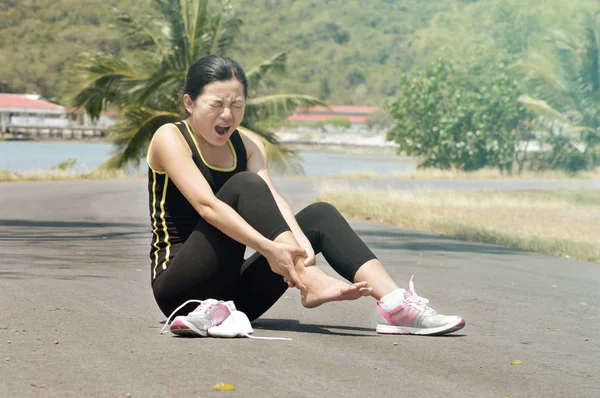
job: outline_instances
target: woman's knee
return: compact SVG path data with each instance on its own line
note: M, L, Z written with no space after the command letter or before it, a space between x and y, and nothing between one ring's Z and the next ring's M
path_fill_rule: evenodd
M308 228L318 226L322 228L328 225L334 225L337 223L331 221L344 219L340 212L332 204L325 202L317 202L308 206L297 215L297 219L300 224Z
M228 183L231 183L238 187L243 188L249 188L268 187L265 181L257 174L253 172L247 171L243 171L238 173L237 173L229 179Z
M247 171L243 171L235 174L225 183L220 193L221 196L228 196L232 194L236 198L242 195L250 195L254 196L261 193L268 194L270 190L267 184L260 176L255 173Z
M332 216L336 216L337 217L341 215L335 206L327 202L316 202L308 206L304 209L311 214L313 214L325 220Z

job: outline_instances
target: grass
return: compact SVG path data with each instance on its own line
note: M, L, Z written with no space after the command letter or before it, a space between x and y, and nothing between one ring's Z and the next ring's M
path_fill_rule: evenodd
M600 168L593 171L586 171L573 174L569 174L562 171L550 171L538 172L526 171L520 174L503 174L497 169L482 169L477 171L467 172L459 170L425 169L419 169L406 173L395 173L388 176L371 172L360 171L356 172L351 171L336 175L332 175L322 176L322 178L335 179L380 179L387 178L407 180L411 179L420 180L591 180L600 179Z
M383 221L407 228L426 231L476 242L496 244L508 247L595 262L600 262L600 190L586 189L540 191L410 192L378 191L358 191L354 189L340 189L330 185L324 187L319 199L332 203L344 213L353 217Z
M574 174L569 174L563 171L557 171L553 170L540 172L526 171L520 174L503 174L497 169L487 168L469 172L454 169L446 170L430 168L432 169L418 169L410 173L394 174L394 178L407 179L431 179L454 180L467 180L471 179L478 180L488 179L533 180L559 180L582 179L600 179L600 167L592 171L584 171Z
M0 170L0 182L33 181L52 181L75 180L85 179L88 180L98 180L122 178L136 178L127 175L123 170L95 170L89 173L82 173L74 171L56 170L48 170L30 171L21 173L5 170Z

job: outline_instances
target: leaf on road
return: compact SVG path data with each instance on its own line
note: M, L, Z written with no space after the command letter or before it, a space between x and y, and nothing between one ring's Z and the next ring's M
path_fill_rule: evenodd
M511 361L510 364L513 365L521 365L522 363L522 361L520 360L513 360L515 361Z
M228 383L224 383L222 382L213 386L213 390L222 391L226 391L235 390L235 388L232 384Z

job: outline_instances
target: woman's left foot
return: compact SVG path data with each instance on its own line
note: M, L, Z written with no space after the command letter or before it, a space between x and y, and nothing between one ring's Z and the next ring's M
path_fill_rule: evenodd
M417 295L411 277L410 284L410 289L404 292L404 300L397 305L395 309L385 310L378 300L377 305L381 318L376 328L376 332L382 334L405 334L428 335L444 335L462 329L465 325L465 321L462 317L441 315L428 306L429 300Z
M364 296L368 296L372 293L372 289L368 287L368 282L362 282L351 284L336 279L327 275L316 266L306 267L300 278L307 287L307 291L301 292L301 301L303 306L307 308L313 308L321 305L327 302L335 301L354 300Z

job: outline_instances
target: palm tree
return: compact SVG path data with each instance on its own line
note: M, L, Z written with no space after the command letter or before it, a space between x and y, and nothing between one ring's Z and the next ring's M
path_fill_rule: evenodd
M532 96L523 96L520 100L530 109L540 115L547 124L556 128L557 122L561 129L579 141L584 147L584 154L589 156L592 164L598 161L596 148L600 141L600 12L595 15L587 14L583 39L579 40L563 32L557 31L553 33L550 39L553 51L552 57L545 57L535 53L528 62L518 64L514 66L525 72L532 89Z
M155 131L162 125L180 119L181 111L181 88L188 68L198 59L209 54L222 55L231 49L243 23L228 0L222 0L217 10L209 6L209 0L152 0L162 18L137 19L129 15L121 15L117 22L131 48L135 49L129 58L103 54L98 54L84 58L76 66L76 80L81 84L74 90L73 101L75 106L85 108L92 118L97 118L106 107L115 107L121 110L123 119L111 128L109 135L117 148L115 155L101 167L120 168L131 162L138 162L146 153L147 147ZM265 143L273 166L283 173L298 172L302 169L294 152L283 147L270 130L284 119L298 107L325 105L318 99L307 95L291 94L276 94L252 98L248 101L242 126L260 135ZM247 71L250 95L259 93L262 78L273 73L281 73L285 70L286 52L278 54Z

